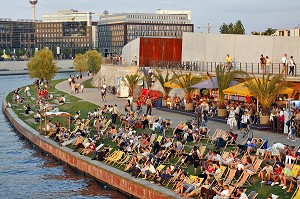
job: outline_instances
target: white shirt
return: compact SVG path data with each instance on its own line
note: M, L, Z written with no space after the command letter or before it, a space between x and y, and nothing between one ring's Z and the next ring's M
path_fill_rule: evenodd
M284 57L282 57L281 61L283 62L281 63L287 64L287 59L284 55Z
M240 195L239 199L248 199L248 197L244 192Z
M284 149L285 145L281 143L275 143L275 145L274 143L272 147L275 148L280 149Z

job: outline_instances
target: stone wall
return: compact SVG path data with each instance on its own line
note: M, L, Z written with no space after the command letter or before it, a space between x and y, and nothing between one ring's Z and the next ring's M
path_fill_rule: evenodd
M0 61L0 70L18 71L22 71L26 68L27 68L26 66L28 62L29 61ZM57 67L61 69L68 69L73 68L73 60L55 60L56 63L57 61Z
M269 56L272 63L281 63L282 56L286 53L288 57L294 56L296 63L300 60L300 38L298 37L263 36L255 35L240 35L218 34L194 33L183 33L182 56L182 61L220 62L225 62L226 56L229 53L236 62L247 63L260 63L260 55Z
M24 136L30 141L44 151L51 154L60 160L75 168L100 180L114 187L135 197L140 198L156 199L179 198L179 196L172 191L165 188L154 185L147 181L137 178L133 178L129 174L109 166L98 161L91 162L90 158L82 156L78 153L73 153L72 150L66 147L61 147L55 142L41 135L34 129L33 129L27 125L21 120L15 114L10 108L3 108L4 113L8 118L11 123L16 129L19 132ZM6 102L3 102L3 107Z

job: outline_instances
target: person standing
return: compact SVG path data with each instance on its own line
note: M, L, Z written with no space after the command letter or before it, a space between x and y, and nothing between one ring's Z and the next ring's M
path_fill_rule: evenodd
M100 91L101 95L101 99L103 103L104 102L106 101L106 93L104 88L102 87Z
M229 111L229 114L227 123L229 124L231 132L233 129L234 123L236 122L235 115L234 107L232 106Z
M105 83L105 81L102 86L103 89L104 87L105 92L105 94L106 96L107 86Z
M120 112L116 104L115 104L112 110L111 119L112 119L112 123L115 124L116 124L116 120L118 115Z
M289 76L290 74L293 75L294 75L295 67L295 62L293 56L290 56L289 65L289 70L290 68L289 72Z
M151 115L152 111L152 101L150 97L149 95L146 101L146 104L147 108L146 115Z
M261 68L263 76L265 74L265 70L266 60L264 56L262 55L264 54L261 54L260 61Z
M288 73L287 58L287 54L284 54L284 55L281 60L281 61L283 65L283 70L286 76Z
M271 61L269 57L267 55L266 58L266 71L269 75L270 71Z
M232 59L230 55L231 54L227 54L226 59L227 70L230 71L232 67Z

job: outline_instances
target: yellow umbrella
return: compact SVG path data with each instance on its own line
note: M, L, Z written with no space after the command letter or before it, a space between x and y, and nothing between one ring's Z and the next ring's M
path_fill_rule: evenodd
M165 83L164 84L165 87L174 88L174 89L179 88L180 88L182 87L173 80L172 80L170 81L169 81Z
M252 95L247 87L246 87L245 83L242 83L238 84L229 88L228 88L223 91L225 93L223 94L232 95L245 96L249 95L247 96L252 96ZM286 88L278 94L293 94L294 90L294 89L288 87ZM255 79L251 80L249 81L255 81L253 80Z

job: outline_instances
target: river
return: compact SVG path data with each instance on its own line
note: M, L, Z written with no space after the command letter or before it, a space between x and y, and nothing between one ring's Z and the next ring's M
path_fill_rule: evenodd
M64 164L62 164L43 153L13 129L1 111L0 114L0 150L0 198L10 198L17 199L32 198L36 199L41 198L45 199L60 198L84 199L89 198L93 199L96 198L105 199L114 198L118 199L127 198L126 196L105 186L100 184L92 178L87 177L75 172L69 167ZM0 94L1 102L8 92L25 85L31 84L33 80L29 79L27 75L19 75L17 76L4 76L0 77ZM63 73L59 73L56 78L65 78L70 74Z

